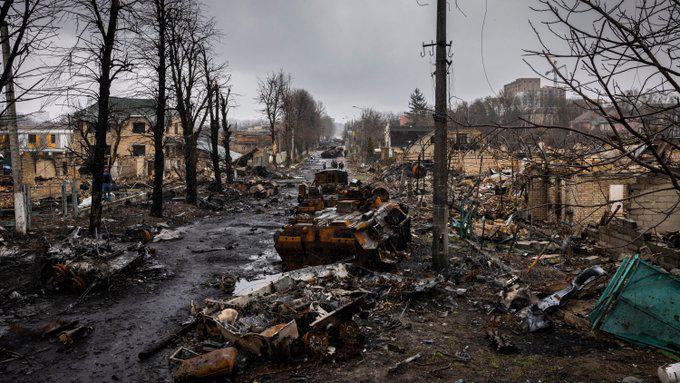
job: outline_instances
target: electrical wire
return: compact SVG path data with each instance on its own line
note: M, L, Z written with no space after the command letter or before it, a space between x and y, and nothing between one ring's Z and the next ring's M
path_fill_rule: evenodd
M488 86L492 93L497 96L496 92L492 86L489 79L485 63L484 50L484 35L488 10L488 0L485 0L485 4L480 36L480 52L481 60L484 76L486 80Z

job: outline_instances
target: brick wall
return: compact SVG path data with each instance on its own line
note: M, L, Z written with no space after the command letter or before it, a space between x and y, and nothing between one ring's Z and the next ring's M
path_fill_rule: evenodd
M534 220L543 220L551 222L562 220L570 221L579 226L583 227L589 224L599 222L606 210L611 210L610 198L610 185L623 185L623 199L628 196L627 184L634 182L635 178L608 178L602 175L588 175L568 177L563 179L555 176L543 177L536 173L529 180L527 186L527 217ZM622 210L617 211L617 216L625 216L627 210L625 205Z
M527 217L530 221L537 220L546 220L548 217L548 177L536 176L530 178L527 185L527 192L528 196L527 203Z
M480 165L483 173L487 173L491 170L498 171L505 169L512 168L516 171L518 171L518 162L507 156L500 158L489 153L474 151L472 152L462 152L454 153L451 157L451 168L457 171L462 172L468 175L478 175L480 171Z
M566 210L571 212L574 223L582 227L592 223L596 223L600 221L606 210L610 210L609 198L611 185L625 185L634 182L634 178L623 178L615 179L600 175L588 175L586 176L577 176L565 181L563 196L563 201L566 206ZM625 207L617 212L617 216L623 216L627 213ZM623 191L623 198L627 198L628 194L627 188L624 186Z
M639 179L637 183L631 184L629 187L631 196L642 195L631 200L628 205L628 217L636 222L641 230L646 231L652 229L660 233L680 230L680 208L677 206L680 202L680 192L672 188L672 184L664 177L659 176L655 177L646 177Z

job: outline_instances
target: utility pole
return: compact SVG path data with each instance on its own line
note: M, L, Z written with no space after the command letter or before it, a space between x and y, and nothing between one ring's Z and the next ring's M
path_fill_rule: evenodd
M435 110L434 119L435 123L434 142L434 174L433 197L433 237L432 250L433 268L437 270L445 270L448 265L448 214L447 199L448 171L446 143L447 139L447 92L446 88L447 66L446 18L447 0L437 0L436 56L435 89Z
M7 23L3 23L0 27L0 37L2 41L3 64L8 75L8 80L5 89L5 100L7 104L5 120L9 135L10 152L13 183L15 230L19 233L26 234L28 227L28 218L26 214L26 209L24 196L22 192L21 177L22 173L21 168L21 161L18 134L17 120L14 87L14 79L12 66L8 64L10 60L10 47Z

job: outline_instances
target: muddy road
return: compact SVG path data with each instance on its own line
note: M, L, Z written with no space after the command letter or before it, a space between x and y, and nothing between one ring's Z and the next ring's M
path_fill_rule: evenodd
M44 292L13 306L4 306L0 315L1 347L26 356L15 360L0 362L0 381L57 382L171 381L167 358L173 350L170 346L144 362L138 361L137 354L154 341L178 329L190 316L190 302L200 304L205 297L225 297L219 289L220 277L227 274L238 279L237 290L248 285L248 281L281 271L280 261L274 249L273 233L288 220L286 210L294 205L299 180L290 180L290 187L281 187L281 194L271 199L238 201L233 209L221 212L182 228L184 239L153 244L158 251L149 265L113 283L105 290L94 291L82 302L66 313L60 314L78 295ZM93 328L89 335L67 346L57 343L52 344L36 335L40 326L53 319L79 322ZM308 159L298 172L298 177L311 179L315 170L322 167L318 154L314 159ZM10 330L12 323L21 326Z

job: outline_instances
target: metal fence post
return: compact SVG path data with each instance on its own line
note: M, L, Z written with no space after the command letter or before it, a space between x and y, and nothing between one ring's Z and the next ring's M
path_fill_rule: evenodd
M62 180L61 185L62 206L62 215L64 219L66 219L68 215L68 201L67 188L67 184L65 180Z
M77 181L74 179L72 182L72 202L73 218L77 220L78 214L78 198Z

